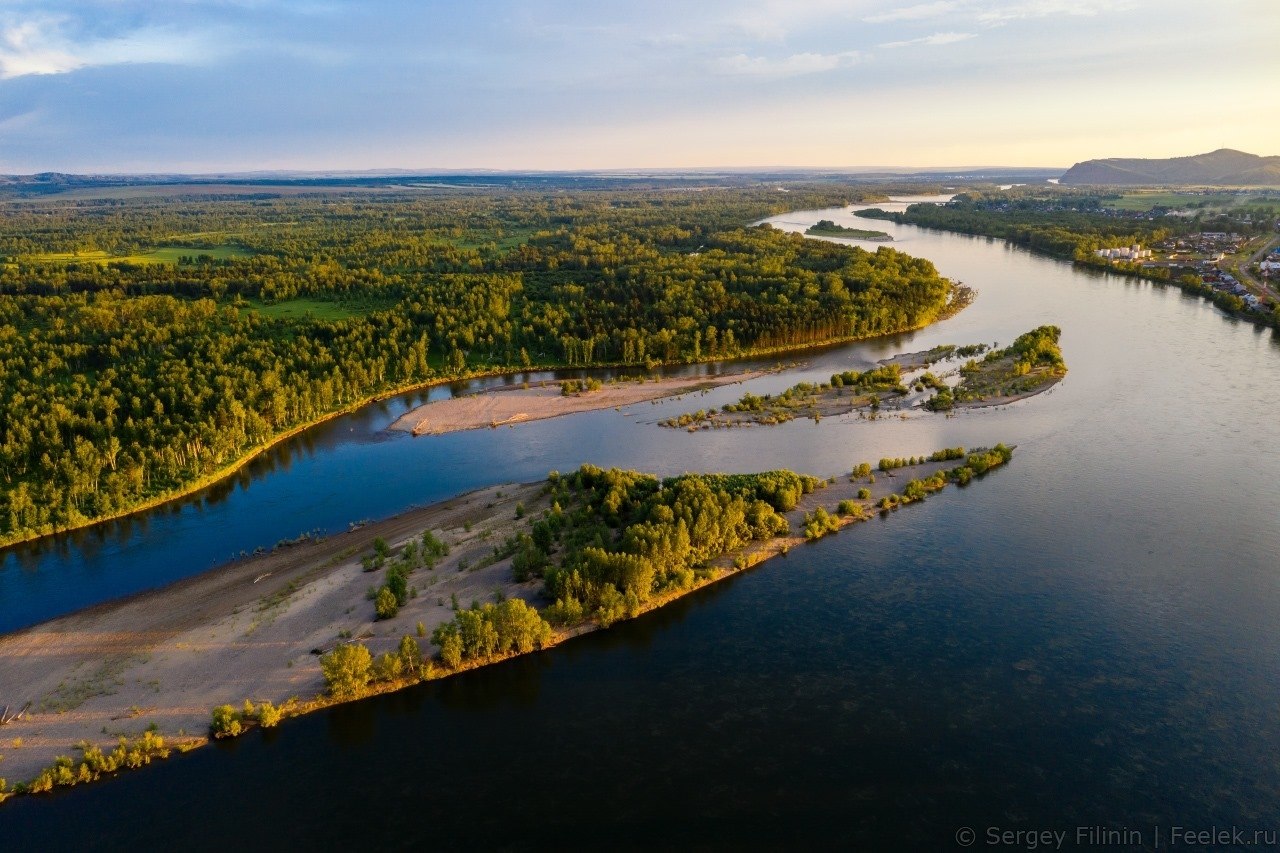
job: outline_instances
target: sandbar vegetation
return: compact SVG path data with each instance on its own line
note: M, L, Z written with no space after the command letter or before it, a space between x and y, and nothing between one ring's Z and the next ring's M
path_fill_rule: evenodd
M1043 392L1061 380L1068 372L1057 342L1061 332L1056 326L1043 326L1018 337L1009 348L994 350L986 344L942 345L926 351L902 354L883 360L867 371L846 371L832 375L826 383L801 382L777 394L745 393L739 400L716 409L701 409L663 420L661 426L688 430L780 424L800 418L815 420L858 412L861 416L874 418L886 410L898 412L911 407L939 412L1002 405ZM934 364L966 358L962 366L937 374L929 370Z
M782 470L752 474L689 474L663 479L637 472L589 466L538 483L493 487L324 539L308 538L152 592L82 611L0 638L0 681L9 699L31 709L5 728L0 750L7 778L0 797L86 782L221 738L234 737L322 707L414 684L540 649L639 615L698 588L847 526L914 502L950 483L963 484L1012 458L1012 449L998 444L991 451L954 448L905 460L860 463L841 476L822 478Z
M821 220L805 230L805 234L811 236L830 236L881 242L891 242L894 237L883 231L853 228L839 225L830 220Z
M1060 328L1046 324L1021 335L1007 348L987 352L981 361L970 359L959 368L960 381L954 387L934 382L937 393L922 404L931 411L949 411L956 408L969 408L1004 404L1029 397L1047 390L1065 377L1067 369L1059 344Z

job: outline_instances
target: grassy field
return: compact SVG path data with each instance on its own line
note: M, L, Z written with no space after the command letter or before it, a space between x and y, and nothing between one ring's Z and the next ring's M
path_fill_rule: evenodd
M222 245L211 247L190 247L184 246L162 247L130 255L113 255L101 250L78 252L49 253L27 256L24 260L45 263L91 263L176 264L182 256L196 257L206 255L218 260L251 257L253 253L237 246Z
M1206 194L1191 192L1134 191L1126 193L1119 199L1105 201L1106 206L1122 210L1145 211L1158 206L1176 209L1185 209L1189 208L1219 210L1239 205L1251 200L1249 194L1225 193L1214 193Z
M241 310L254 312L271 319L282 319L289 320L306 318L327 321L343 320L363 316L388 307L384 304L369 302L342 302L300 297L275 303L266 303L256 300L249 300Z

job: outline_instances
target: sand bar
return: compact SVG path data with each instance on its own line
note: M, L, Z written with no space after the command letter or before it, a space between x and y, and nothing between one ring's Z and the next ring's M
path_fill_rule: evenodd
M606 383L600 389L567 396L562 393L560 382L550 382L526 387L516 386L489 390L470 395L426 403L405 414L391 424L390 429L410 432L415 435L432 435L479 428L495 427L589 411L630 405L641 402L719 387L764 376L764 370L703 377L682 377L643 381L623 381Z
M0 728L0 772L11 784L30 780L62 754L78 758L74 745L84 741L110 750L121 735L133 739L152 727L172 746L205 744L213 706L268 701L279 705L293 697L306 704L325 692L318 654L348 639L364 643L375 655L394 650L403 635L416 635L419 622L428 637L435 626L452 619L454 598L463 607L501 595L544 605L541 580L515 582L510 559L494 560L493 551L507 536L528 529L550 502L542 483L490 487L324 539L279 548L272 553L235 562L169 586L97 606L0 637L0 705L31 708L23 718ZM787 514L792 534L749 545L712 561L717 572L700 587L803 544L804 514L820 506L832 511L842 499L857 500L871 517L881 497L901 491L905 482L961 463L931 462L878 474L876 483L836 476L832 484L803 497L796 509ZM364 572L359 559L379 536L395 548L429 529L450 546L450 553L430 569L418 569L409 580L418 593L391 620L377 621L365 591L382 582L384 572ZM555 635L554 644L598 627L589 623ZM687 593L678 592L650 599L643 610L651 610ZM423 638L423 651L433 655L436 647ZM870 498L855 497L862 487L870 490Z

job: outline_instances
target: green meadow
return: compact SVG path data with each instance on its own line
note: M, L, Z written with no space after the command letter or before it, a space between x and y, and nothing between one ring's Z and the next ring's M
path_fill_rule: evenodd
M217 260L223 260L252 257L253 253L238 246L221 245L209 247L169 246L126 255L112 254L102 250L95 250L75 252L46 253L26 256L23 260L44 263L107 263L152 264L177 264L181 257L192 257L207 256Z
M337 321L361 317L390 306L383 303L371 301L347 301L343 302L301 297L271 303L266 303L259 300L247 300L239 309L244 312L253 312L269 319L282 320L310 319L324 321Z

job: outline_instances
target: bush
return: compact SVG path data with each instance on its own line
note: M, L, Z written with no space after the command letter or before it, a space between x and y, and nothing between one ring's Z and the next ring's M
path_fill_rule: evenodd
M260 725L264 728L272 728L279 724L283 716L283 710L275 706L269 702L263 702L258 706L257 713L257 718Z
M807 540L815 540L831 532L838 530L839 526L837 519L829 514L824 508L819 507L811 513L806 514L804 518L804 533Z
M372 657L368 649L360 644L342 644L320 658L320 662L326 685L331 696L338 699L346 699L358 697L366 691L369 682L372 665Z
M375 659L371 669L371 682L390 682L398 680L404 671L401 659L398 655L387 652Z
M211 733L215 739L239 736L243 730L241 714L232 706L228 704L215 707L212 712Z
M378 620L390 619L398 613L399 603L395 595L388 586L384 586L378 590L375 600L375 609Z
M840 502L837 508L839 514L844 516L861 517L864 513L862 505L851 499L847 499Z
M866 500L871 498L871 489L863 487L859 489L857 493L857 498L861 500Z

